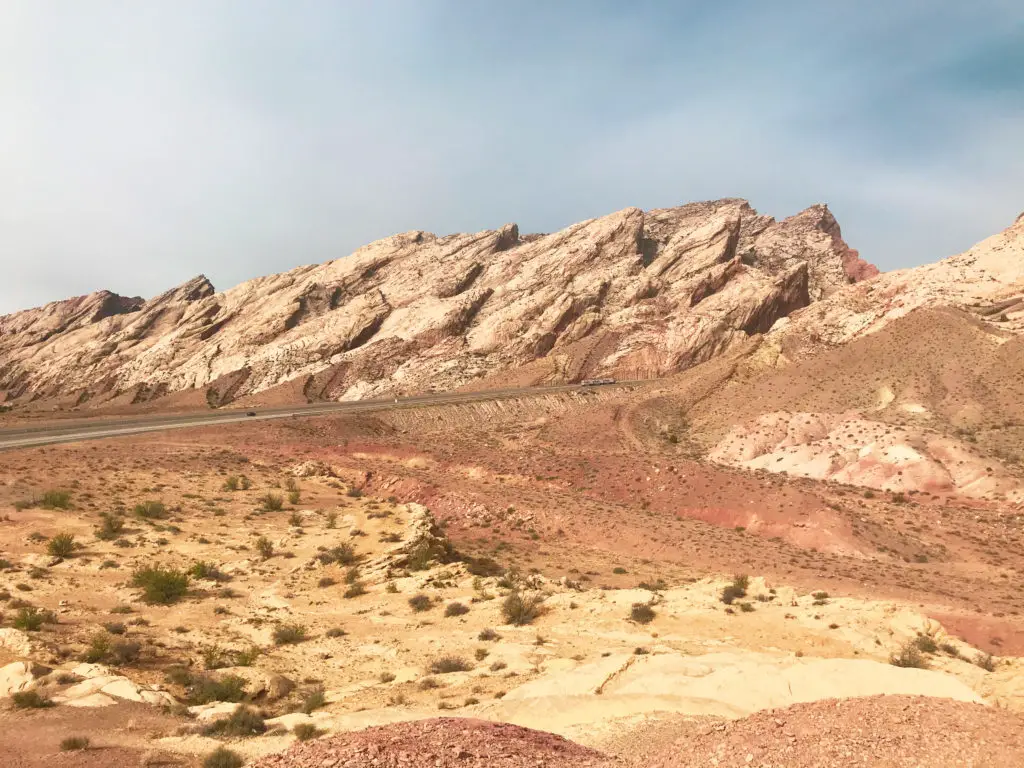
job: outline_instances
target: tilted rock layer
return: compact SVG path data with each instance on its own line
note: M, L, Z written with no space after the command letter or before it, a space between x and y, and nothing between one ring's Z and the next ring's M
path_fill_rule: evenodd
M520 235L514 224L495 231L439 237L422 231L401 234L367 245L346 258L249 281L219 294L203 276L148 301L102 292L0 317L0 398L17 403L64 399L75 403L138 402L185 390L198 390L212 406L287 384L295 399L349 399L435 388L453 388L543 359L553 361L538 380L578 379L589 376L648 377L672 372L711 358L753 334L767 332L780 319L877 272L843 242L837 222L825 206L815 206L782 222L760 215L743 200L728 199L646 212L631 208L548 235Z

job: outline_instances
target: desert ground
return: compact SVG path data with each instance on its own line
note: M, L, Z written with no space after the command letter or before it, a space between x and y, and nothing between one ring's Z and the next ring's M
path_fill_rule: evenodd
M944 764L1014 765L1024 758L1019 716L1024 712L1021 509L1012 499L1021 467L992 456L1004 426L978 427L965 455L998 464L998 483L969 496L957 487L917 490L854 474L847 483L707 458L735 426L719 416L774 373L758 348L658 382L611 390L352 415L249 423L7 452L0 468L0 696L6 696L0 750L10 766L204 765L399 765L413 744L439 741L434 765L659 765L752 764L831 765L854 743L891 743L873 765L899 765L903 734ZM870 702L860 737L840 730L833 700ZM876 425L907 416L899 389L886 413L861 409L858 417ZM759 412L839 411L842 404L758 403ZM780 723L777 743L751 737L764 717ZM838 735L815 759L807 738L823 730ZM560 753L538 731L569 739ZM954 441L958 436L935 420L927 428ZM438 717L469 718L437 731ZM795 393L793 381L759 392ZM349 734L379 726L380 739ZM964 734L985 732L987 748Z

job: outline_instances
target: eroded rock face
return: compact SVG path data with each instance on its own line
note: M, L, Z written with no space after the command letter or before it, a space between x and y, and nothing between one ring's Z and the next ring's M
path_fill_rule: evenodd
M544 357L565 358L552 377L613 375L621 378L662 375L710 358L752 334L768 331L779 318L832 294L870 272L842 240L837 222L825 206L815 206L782 222L758 214L744 200L728 199L646 212L631 208L548 235L521 237L515 224L493 231L440 237L424 232L408 232L367 245L346 258L253 280L218 294L203 276L145 302L103 292L0 318L0 396L16 402L62 398L82 405L102 403L117 396L130 403L193 388L205 391L208 403L219 405L290 382L296 397L312 400L356 398L431 388L449 388Z

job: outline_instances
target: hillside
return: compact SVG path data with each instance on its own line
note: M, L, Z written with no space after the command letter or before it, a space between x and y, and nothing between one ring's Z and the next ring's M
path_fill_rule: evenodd
M547 235L520 235L516 224L481 233L444 236L412 231L373 243L342 259L255 279L219 294L202 275L149 301L102 292L0 317L0 400L89 407L105 404L137 404L175 393L193 393L194 404L223 405L243 396L279 388L292 400L344 399L463 386L542 360L528 383L605 375L643 379L677 371L722 353L753 334L767 332L779 319L877 271L844 244L838 224L825 206L815 206L781 222L759 214L743 200L729 199L645 212L631 208Z

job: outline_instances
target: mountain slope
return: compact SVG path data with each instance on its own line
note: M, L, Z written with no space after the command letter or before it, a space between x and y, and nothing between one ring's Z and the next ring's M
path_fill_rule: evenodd
M372 243L343 259L252 280L220 293L202 276L146 302L103 292L0 318L0 397L13 402L90 403L146 401L169 393L196 390L213 406L286 384L293 396L309 400L352 398L462 385L545 358L556 362L540 376L549 380L590 376L649 377L676 371L719 354L754 334L767 332L782 317L830 296L853 281L877 272L843 242L835 219L825 206L816 206L781 222L758 214L744 200L729 199L645 212L633 208L580 223L554 234L521 236L514 224L491 231L442 237L414 231Z

